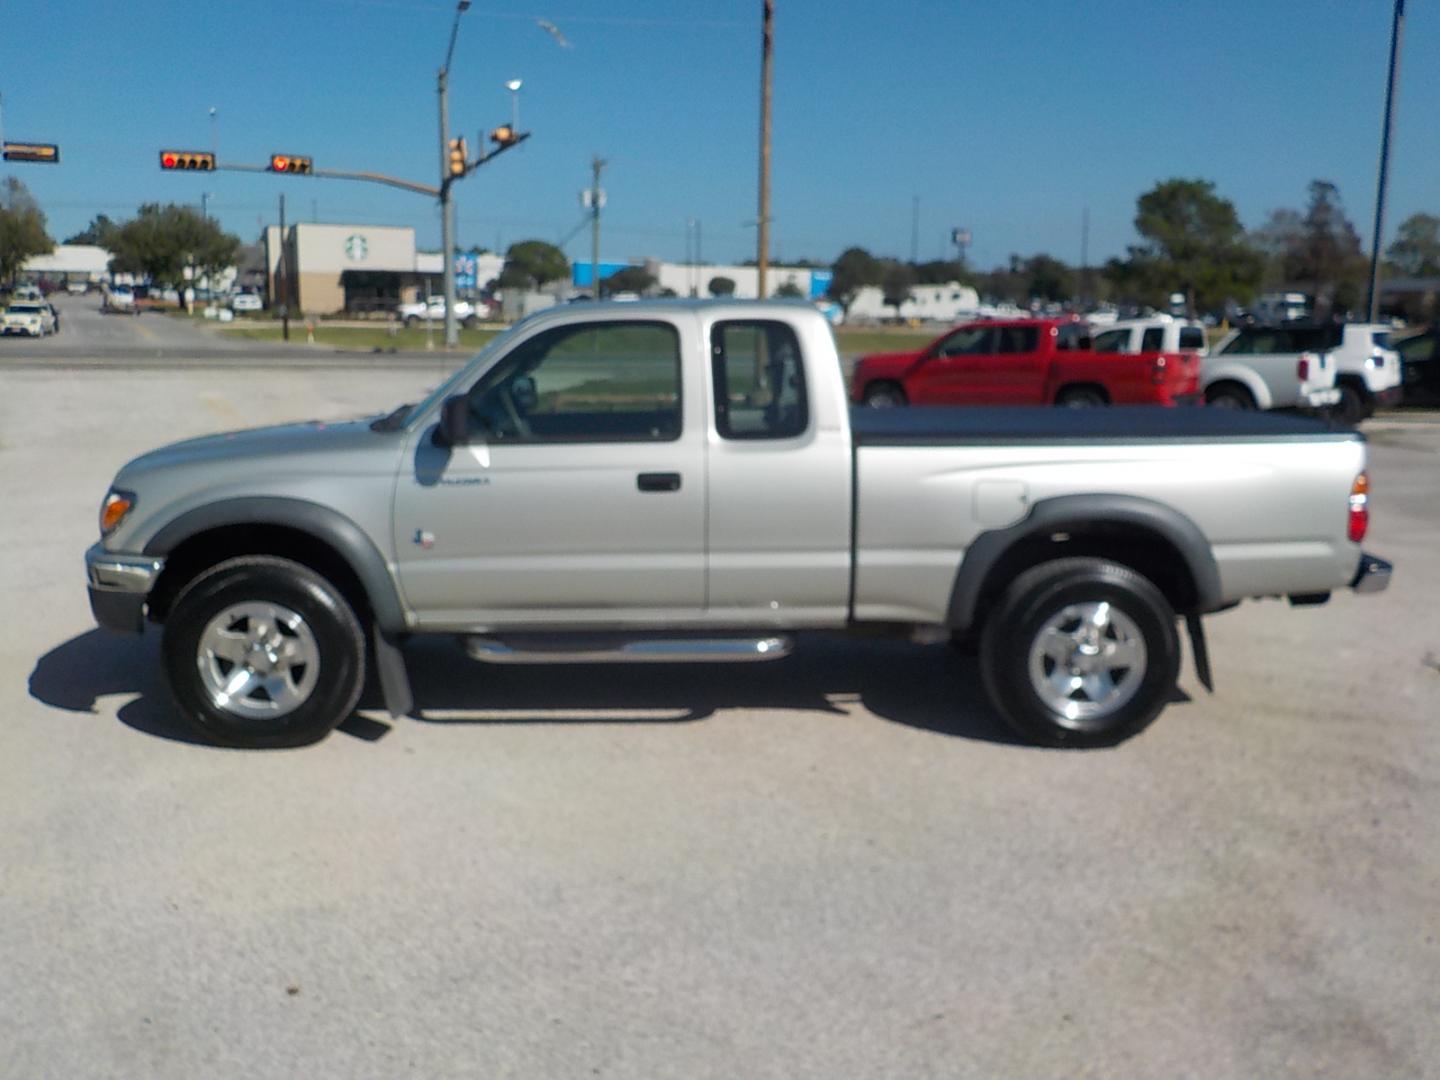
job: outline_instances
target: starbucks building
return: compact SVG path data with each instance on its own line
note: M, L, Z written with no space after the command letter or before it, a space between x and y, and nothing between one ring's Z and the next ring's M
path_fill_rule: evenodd
M282 243L281 229L272 225L264 234L269 305L273 311L287 301L292 311L318 315L348 312L384 311L439 289L443 269L439 253L416 253L414 228L404 227L306 223L298 223L287 228Z

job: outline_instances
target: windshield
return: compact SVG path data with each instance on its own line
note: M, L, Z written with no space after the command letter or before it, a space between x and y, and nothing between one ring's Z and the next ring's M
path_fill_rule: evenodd
M488 364L501 351L509 346L517 331L526 326L529 320L521 320L489 341L478 353L435 388L419 403L409 408L397 426L408 426L438 407L439 403L456 391L458 386L465 381L472 369Z

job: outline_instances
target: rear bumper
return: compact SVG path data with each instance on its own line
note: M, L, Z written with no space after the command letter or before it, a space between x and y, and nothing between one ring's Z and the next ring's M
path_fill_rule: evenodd
M1350 586L1357 593L1377 593L1383 591L1388 587L1393 568L1390 562L1367 553L1362 553L1359 565Z
M1310 408L1321 408L1336 405L1341 401L1341 391L1337 386L1325 389L1310 391L1302 395L1302 406Z
M165 564L163 559L147 556L118 554L106 551L97 543L88 550L85 557L89 598L92 612L98 625L105 629L123 633L139 633L143 631L145 606L148 596Z

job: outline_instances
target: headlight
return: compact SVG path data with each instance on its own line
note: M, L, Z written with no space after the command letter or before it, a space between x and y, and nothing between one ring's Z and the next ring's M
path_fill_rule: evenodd
M116 489L112 489L107 495L100 510L99 519L100 532L102 537L108 536L117 528L133 508L137 500L133 493Z

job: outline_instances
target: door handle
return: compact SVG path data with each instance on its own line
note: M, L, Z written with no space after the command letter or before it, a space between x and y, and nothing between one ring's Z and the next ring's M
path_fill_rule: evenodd
M638 489L643 492L673 492L681 489L681 477L680 473L657 472L655 473L642 473L638 475L637 480Z

